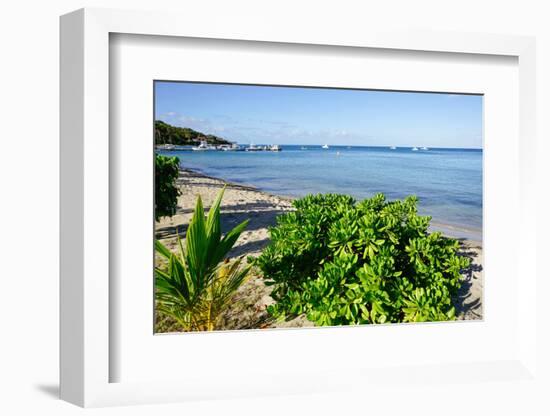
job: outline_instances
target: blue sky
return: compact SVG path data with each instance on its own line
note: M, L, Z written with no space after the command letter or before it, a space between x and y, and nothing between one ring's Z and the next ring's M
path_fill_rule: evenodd
M214 134L239 143L270 144L316 144L382 146L412 146L482 148L482 97L473 95L414 93L356 90L277 87L172 82L156 81L155 86L155 118L177 126L188 127L209 134Z

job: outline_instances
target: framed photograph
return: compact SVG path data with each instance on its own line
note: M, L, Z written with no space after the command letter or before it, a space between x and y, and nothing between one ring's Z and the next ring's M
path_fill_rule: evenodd
M61 398L82 406L96 406L339 391L369 391L375 396L387 394L388 384L404 393L414 385L503 382L536 383L535 339L536 279L532 232L536 229L530 194L534 172L534 39L524 37L457 33L401 33L369 29L358 35L268 27L234 33L230 24L206 28L199 20L182 28L178 15L86 9L61 17ZM454 393L442 387L440 401Z
M178 332L450 321L483 319L482 204L483 200L482 95L211 83L155 81L155 247L155 333ZM210 210L204 222L206 206Z

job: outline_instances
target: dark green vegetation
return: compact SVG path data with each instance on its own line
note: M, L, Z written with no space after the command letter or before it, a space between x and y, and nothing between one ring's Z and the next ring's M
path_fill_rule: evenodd
M215 145L230 144L232 143L218 136L202 133L189 128L176 127L159 120L155 120L155 145L169 144L178 145L195 145L200 143L200 141L205 141L209 144Z
M277 217L277 226L270 229L271 242L256 262L263 273L267 284L273 286L272 296L276 303L268 307L268 312L278 319L289 319L302 314L317 325L337 325L398 322L438 321L455 319L455 312L451 299L461 284L461 270L468 266L468 260L458 255L459 244L456 240L445 238L439 233L428 233L430 218L417 215L417 198L412 196L402 201L387 201L382 193L358 203L351 196L328 194L305 197L294 202L296 211Z
M221 190L205 219L201 196L198 197L194 213L188 228L184 247L178 237L179 251L176 255L157 240L155 249L167 262L166 267L155 267L155 279L157 312L173 319L186 331L208 331L216 329L221 315L227 308L236 291L247 277L250 266L241 267L242 257L229 263L227 255L247 225L249 220L244 221L223 236L221 232L220 213L220 204L225 190Z
M179 174L179 159L176 157L168 157L156 154L155 157L155 216L157 220L165 216L172 216L175 214L179 192L176 182Z

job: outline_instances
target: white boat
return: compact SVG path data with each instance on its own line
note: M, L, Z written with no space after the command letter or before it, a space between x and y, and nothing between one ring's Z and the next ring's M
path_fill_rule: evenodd
M391 151L392 150L396 150L396 146L390 146Z
M194 151L202 151L217 150L215 146L208 145L206 141L201 141L199 145L200 146L192 147L193 152Z
M421 147L420 149L426 151L430 149L426 147Z
M256 146L255 145L251 143L245 150L245 151L250 152L255 151L259 151L264 150L260 147Z
M158 150L170 151L175 150L175 145L171 144L159 144L161 145L157 145L156 148Z
M273 144L275 145L271 145L269 150L272 151L273 151L277 152L282 150L282 148L277 144Z
M417 151L420 150L416 147L413 147L412 150L413 151Z
M307 150L307 147L303 146L302 145L301 150Z
M329 148L328 144L324 144L322 147L322 149L329 149Z
M222 151L237 151L241 150L241 148L238 144L234 143L231 145L224 145L220 146Z

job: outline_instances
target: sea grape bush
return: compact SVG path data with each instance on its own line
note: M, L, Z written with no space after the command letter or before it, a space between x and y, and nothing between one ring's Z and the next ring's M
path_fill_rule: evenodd
M267 284L272 286L272 297L276 302L267 309L277 319L289 319L303 314L318 326L398 322L442 321L456 319L451 297L461 285L461 270L469 266L469 261L458 254L459 244L457 240L446 238L437 232L428 233L430 217L417 215L417 198L411 195L403 200L387 201L382 193L358 203L347 195L322 194L307 196L294 202L295 211L279 216L275 227L270 229L271 242L256 261Z
M176 157L169 157L157 154L155 158L155 217L158 221L161 217L168 216L172 216L175 214L177 206L177 199L179 195L179 191L176 182L179 172L179 159Z

